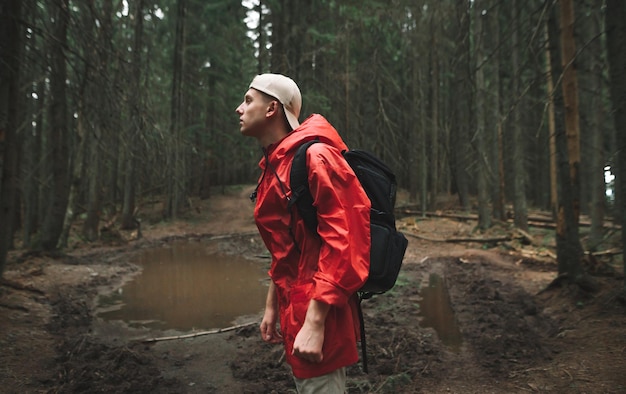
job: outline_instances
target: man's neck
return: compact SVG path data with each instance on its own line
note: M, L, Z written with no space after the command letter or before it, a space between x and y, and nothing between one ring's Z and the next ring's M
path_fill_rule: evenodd
M273 129L277 131L269 132L265 133L262 137L258 139L261 146L265 149L274 144L280 141L290 133L286 129L282 128L280 129Z

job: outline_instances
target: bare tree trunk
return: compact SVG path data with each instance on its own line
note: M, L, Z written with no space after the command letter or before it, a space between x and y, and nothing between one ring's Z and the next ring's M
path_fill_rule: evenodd
M555 77L563 72L561 84L561 89L555 83L554 100L556 133L555 138L557 158L558 192L557 227L556 233L558 269L559 275L565 275L573 282L580 282L583 274L581 261L583 252L578 233L578 215L574 200L578 198L575 183L575 169L572 169L572 161L568 139L572 136L567 127L575 127L575 122L567 116L578 116L577 112L572 112L573 98L564 96L575 94L571 89L576 84L570 79L575 77L575 73L567 73L566 68L573 68L573 43L567 40L573 40L573 13L569 12L571 5L561 3L561 8L557 5L550 11L548 24L551 55L552 73ZM560 19L560 26L556 19ZM560 12L560 18L556 16Z
M418 141L419 147L419 157L420 177L419 181L420 185L420 203L422 215L425 216L428 205L428 181L429 173L428 169L427 140L427 109L426 100L423 98L427 95L422 87L427 85L421 82L424 78L419 78L420 82L418 86L420 86L419 91L419 109L421 116L419 135ZM415 64L416 69L419 64Z
M72 225L76 217L79 213L80 199L83 192L86 175L85 161L88 156L85 151L88 149L88 141L91 137L91 129L90 120L96 116L96 112L89 109L96 107L90 104L90 100L93 100L93 93L97 90L92 86L97 77L94 63L86 62L78 93L76 132L77 140L75 145L69 150L73 153L69 164L71 181L70 182L69 198L64 220L63 229L58 244L63 248L67 247L68 239ZM95 59L95 48L91 41L84 49L91 59ZM89 18L88 12L83 13L85 18ZM91 35L95 34L93 28L89 33ZM92 25L89 19L86 25ZM91 26L95 27L95 23Z
M455 93L454 102L457 106L452 109L454 122L451 129L452 159L452 170L454 174L454 180L460 203L464 210L470 210L469 191L470 174L469 169L469 158L471 151L469 136L471 92L469 87L470 79L469 71L470 65L469 55L470 51L470 26L469 5L468 1L460 1L456 4L457 22L457 51L458 57L456 67L456 83L453 87Z
M258 21L257 33L258 35L257 41L258 43L257 72L259 74L265 73L265 60L267 56L265 32L264 15L263 16L264 0L259 0L257 5Z
M41 181L40 177L42 156L41 151L41 133L43 122L40 115L43 110L45 96L43 82L33 83L33 89L37 96L37 100L31 100L25 105L26 111L26 126L23 139L22 162L22 179L23 217L22 240L23 248L30 248L32 237L39 227L39 202ZM41 63L29 69L29 73L23 77L33 81L42 81L40 73L44 68ZM31 36L29 45L38 49L41 45L41 37ZM24 19L29 23L33 23L37 18L33 12L24 12Z
M601 40L593 39L588 45L589 57L588 77L590 88L589 90L591 97L585 111L590 119L589 131L591 132L589 153L590 168L588 181L590 186L591 201L590 206L591 225L589 237L589 249L595 251L603 240L603 230L606 202L606 187L604 177L604 171L606 156L604 146L604 125L606 110L603 99L607 92L603 83L603 71L605 67L605 59ZM595 0L589 9L590 17L587 26L588 37L598 37L603 30L601 11L604 0Z
M166 208L166 216L175 220L184 204L184 195L185 191L184 184L185 177L184 164L184 150L183 115L183 81L185 34L185 11L186 5L185 0L178 0L177 5L177 16L174 55L173 80L172 84L170 137L172 140L170 165L172 173L168 180L169 184L168 205Z
M44 135L47 131L44 127L44 115L47 102L49 96L46 93L45 81L40 81L37 85L37 90L39 97L37 101L37 115L35 118L36 124L35 128L36 138L36 149L34 153L39 159L37 171L35 172L37 181L36 219L35 221L37 230L33 229L33 233L41 230L41 226L45 213L45 209L49 196L48 178L49 172L49 162L46 154L44 154L46 145ZM32 239L28 244L28 248L32 248L36 242ZM42 66L41 74L45 73Z
M423 156L422 149L425 149L421 140L421 136L423 128L423 122L411 121L407 120L406 123L409 128L409 155L408 162L410 167L409 188L409 201L417 201L420 181L426 173L425 169L421 164ZM410 68L410 88L409 93L412 99L411 106L412 109L411 113L417 112L421 107L421 101L419 78L419 67L416 61ZM412 50L416 53L418 52L417 45L417 40L413 41Z
M573 206L577 223L580 212L580 198L579 194L580 190L580 134L579 119L578 86L575 64L576 48L574 36L574 13L572 0L559 0L560 10L561 48L562 57L561 61L563 69L563 81L562 85L565 110L565 121L567 141L567 147L570 171L570 177L573 189Z
M617 148L617 157L614 163L616 178L616 204L617 216L622 228L622 248L626 243L626 73L626 54L624 50L626 46L626 2L619 0L607 0L605 13L606 17L607 48L609 67L611 100L612 100ZM626 297L626 279L624 285L624 297ZM626 258L623 258L624 267L626 270Z
M93 96L95 105L99 108L95 117L98 121L94 124L93 131L86 136L86 151L88 155L87 178L88 179L86 217L83 224L82 233L86 240L93 241L98 240L101 205L101 196L102 184L100 148L103 133L107 129L114 129L111 124L112 110L110 101L111 91L107 82L110 80L109 65L110 54L112 49L110 44L112 40L112 17L113 11L112 0L104 0L102 4L101 14L92 15L99 20L101 25L98 37L99 44L96 55L98 60L96 68L97 72L96 86L102 92ZM135 89L135 95L139 97L141 89Z
M419 130L415 130L417 142L417 146L412 148L417 155L414 159L419 170L414 173L419 175L419 197L422 215L424 216L427 210L428 196L428 192L427 183L429 175L429 169L427 163L427 112L426 99L427 93L425 92L427 84L423 82L422 73L420 69L420 62L415 62L413 66L414 72L414 94L415 100L414 104L417 112L421 114L419 122L414 122L415 126Z
M141 89L141 55L143 47L143 14L144 0L139 0L135 6L134 48L132 60L132 79L136 94L131 99L132 106L131 111L131 117L132 121L129 130L130 136L126 152L126 165L124 177L124 194L122 210L121 228L126 230L135 229L138 224L135 217L136 203L136 189L137 179L136 179L138 159L137 157L138 153L137 145L139 144L140 137L143 132L143 127Z
M37 174L38 162L40 158L39 152L40 140L40 135L34 131L34 127L27 125L28 131L24 133L22 156L22 182L23 207L24 215L23 220L22 239L23 245L27 248L30 246L31 238L37 227L37 206L39 191L36 174ZM31 102L28 109L28 113L35 113L38 102ZM33 120L32 116L28 118Z
M439 190L440 180L440 175L439 168L440 164L439 153L439 114L440 78L438 46L438 24L435 19L437 12L436 6L431 17L430 24L431 44L430 48L431 58L431 79L431 131L430 142L431 146L430 157L430 189L428 205L430 210L434 207Z
M67 77L65 53L67 42L67 31L69 23L69 0L60 0L57 4L54 17L55 25L53 35L51 55L52 60L50 82L51 99L50 114L50 129L52 184L51 192L41 232L41 245L44 250L52 250L56 249L63 227L64 218L68 204L68 192L70 188L70 180L68 159L69 155L69 139L67 134L69 129L67 114L66 81Z
M549 162L550 166L550 198L551 208L555 219L558 205L557 173L556 150L556 128L555 119L554 96L554 89L552 64L550 42L548 21L546 21L545 29L546 51L546 68L548 99L547 107L549 136L549 151L550 157Z
M498 220L505 221L505 194L504 153L504 146L502 134L502 125L503 121L502 117L501 90L502 89L500 76L501 70L501 61L500 20L499 7L493 7L490 17L492 21L491 28L492 33L490 37L494 37L494 41L491 45L491 50L496 52L496 55L492 57L493 61L492 84L491 94L493 95L492 116L495 121L493 126L491 135L492 157L491 161L493 170L492 185L493 207L493 217Z
M215 150L207 146L204 151L202 166L202 171L200 183L199 197L204 200L210 198L211 192L211 186L214 181L214 174ZM218 129L215 116L206 116L205 121L206 129L209 135L209 140L212 142L218 139L216 130ZM208 90L207 97L216 94L215 77L209 75ZM215 100L211 99L207 99L207 114L215 113L216 109Z
M86 172L88 181L86 218L83 224L82 233L84 238L92 242L97 240L99 236L98 228L100 220L100 192L101 188L100 159L100 152L99 145L102 133L100 127L96 126L93 131L86 135L85 150L88 156L88 165Z
M521 118L522 104L520 87L520 77L521 79L519 59L520 41L519 36L520 26L518 0L513 0L511 5L513 13L512 23L514 24L512 36L512 71L513 85L512 90L516 104L513 110L513 165L514 199L514 223L516 227L524 230L528 230L526 188L525 153L525 141L521 126Z
M86 124L88 116L85 107L85 89L84 85L81 90L78 106L77 137L78 141L74 149L68 149L69 151L76 150L68 164L70 181L68 186L70 186L67 206L63 223L63 228L58 243L59 247L63 248L67 247L70 230L78 211L82 183L85 178L84 164L85 154L85 134L90 133L85 129L89 127ZM90 69L92 67L86 66L83 84L88 84L92 77Z
M566 273L576 280L582 273L582 258L583 252L579 234L580 196L580 139L578 101L578 90L575 63L576 49L574 37L574 13L572 0L560 0L561 61L563 72L563 80L562 85L565 114L565 133L567 144L567 160L569 169L568 174L562 174L562 184L568 185L565 193L561 193L557 223L557 257L560 275ZM564 244L561 248L558 241Z
M0 224L0 275L1 279L6 263L7 254L12 242L13 234L15 199L17 192L18 162L18 110L17 105L20 96L19 89L20 57L22 37L20 25L21 15L21 0L9 0L0 4L0 60L0 112L0 147L4 149L0 151ZM1 143L4 138L4 144Z
M488 181L489 172L488 163L488 154L486 146L486 126L485 101L486 90L484 74L485 61L483 48L484 44L483 2L479 0L475 0L473 5L474 9L474 45L475 67L475 111L476 121L475 148L477 164L478 214L478 227L482 230L488 229L491 225L490 195Z

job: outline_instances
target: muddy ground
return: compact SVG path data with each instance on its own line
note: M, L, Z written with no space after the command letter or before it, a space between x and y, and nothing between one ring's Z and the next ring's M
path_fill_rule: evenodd
M349 393L626 393L626 309L618 295L624 280L618 260L600 260L591 267L598 291L588 291L558 283L550 285L556 276L556 264L550 254L554 246L548 230L532 230L533 244L516 239L505 242L460 242L460 238L497 237L508 234L507 226L499 225L489 234L474 233L474 221L442 218L428 219L405 216L398 225L409 235L409 246L400 280L392 292L364 302L369 373L362 372L362 363L349 368ZM195 202L185 219L172 223L163 223L158 216L159 203L142 203L142 239L134 239L134 234L108 233L101 243L88 245L75 238L64 255L12 254L0 290L0 393L294 393L288 366L283 361L282 348L261 342L256 324L260 316L244 316L235 324L253 324L239 329L185 339L145 342L149 338L186 334L125 327L122 323L103 322L95 313L98 295L111 293L141 272L132 259L143 250L183 238L204 241L218 237L223 252L259 259L264 251L252 221L248 188L233 188L202 202ZM450 344L443 340L449 333L428 327L420 316L420 300L434 277L442 279L453 313L450 323L458 328L458 338ZM451 319L442 311L441 319Z

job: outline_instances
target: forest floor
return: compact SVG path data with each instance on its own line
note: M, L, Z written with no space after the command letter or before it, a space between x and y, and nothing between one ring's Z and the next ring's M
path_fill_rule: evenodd
M597 289L591 292L556 281L557 269L553 256L554 242L549 230L530 230L533 243L512 237L507 241L478 242L468 240L500 237L515 234L502 223L486 234L474 232L475 221L451 218L406 216L399 220L399 226L409 237L409 246L399 282L391 292L363 302L367 334L368 374L363 372L361 363L349 368L349 393L626 393L626 309L619 296L624 280L620 262L596 261L590 268ZM149 337L122 325L105 324L95 313L97 296L110 293L142 271L132 260L137 253L179 239L209 240L220 234L225 253L255 256L263 251L252 220L252 205L246 197L250 188L232 188L205 201L197 201L184 219L166 224L158 218L158 203L142 205L142 237L138 240L114 231L99 244L86 244L75 238L65 254L55 255L13 253L0 286L0 393L283 393L294 392L290 372L283 360L282 347L266 345L260 338L257 324L217 334L146 343L141 339L186 333L150 332ZM420 302L437 278L445 285L439 297L452 308L449 315L442 307L440 319L448 319L447 329L434 330L425 323L420 310ZM454 203L442 208L451 213ZM254 323L260 316L247 318Z

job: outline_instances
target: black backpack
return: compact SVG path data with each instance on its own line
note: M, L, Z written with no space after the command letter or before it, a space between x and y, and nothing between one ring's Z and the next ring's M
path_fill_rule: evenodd
M376 294L381 294L389 290L394 286L397 279L408 243L406 237L396 230L394 210L397 187L395 175L382 161L370 153L362 150L346 150L341 153L355 173L371 202L370 221L371 243L369 276L365 284L359 291L359 306L358 310L361 323L361 340L364 370L367 374L367 366L364 324L360 301L371 297ZM292 192L289 208L295 204L306 225L313 233L317 233L317 216L308 184L308 172L306 162L306 151L311 145L320 141L316 139L305 143L298 148L293 160L290 175L290 185Z

